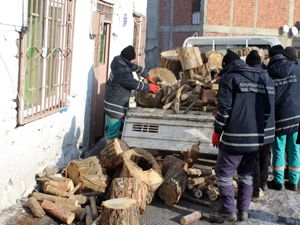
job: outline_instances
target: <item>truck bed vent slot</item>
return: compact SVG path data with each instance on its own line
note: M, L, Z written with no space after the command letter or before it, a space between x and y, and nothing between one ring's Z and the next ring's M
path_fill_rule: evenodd
M133 124L132 131L139 132L157 133L158 133L159 129L159 126L158 125L142 124Z

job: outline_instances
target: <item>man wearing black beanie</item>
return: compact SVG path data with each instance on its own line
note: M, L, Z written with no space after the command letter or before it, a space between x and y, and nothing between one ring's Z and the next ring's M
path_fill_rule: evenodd
M268 168L270 163L271 153L271 145L274 141L275 131L275 91L274 93L275 88L273 80L270 78L265 66L262 63L261 58L256 50L252 50L246 57L246 63L250 66L260 70L260 76L265 82L269 87L272 87L273 91L268 90L268 95L270 103L271 109L270 115L265 122L264 141L264 145L260 147L257 156L256 168L254 177L253 182L253 194L252 200L254 201L259 200L261 191L267 191Z
M114 139L119 137L120 131L122 124L122 120L125 116L129 105L129 100L131 95L131 91L133 90L145 92L158 93L159 87L155 85L152 78L144 68L131 62L136 58L136 54L133 46L130 45L123 49L120 55L115 57L112 61L111 66L111 73L109 79L107 83L104 100L105 118L105 134L107 141L107 143ZM139 81L134 78L132 72L135 72L139 75L147 79L149 84L144 83Z
M219 147L219 151L215 167L216 175L216 179L220 193L220 199L222 207L217 215L216 221L235 221L236 219L243 221L248 219L248 213L253 190L252 182L255 169L257 152L259 151L259 146L264 145L264 122L270 113L270 105L267 93L268 87L266 83L260 76L260 70L249 66L235 53L227 49L227 53L224 57L222 63L223 67L221 79L219 84L218 99L218 110L215 117L214 130L212 137L213 146ZM233 177L237 171L238 177L238 188L237 203L235 207L234 195ZM238 211L236 217L236 207Z

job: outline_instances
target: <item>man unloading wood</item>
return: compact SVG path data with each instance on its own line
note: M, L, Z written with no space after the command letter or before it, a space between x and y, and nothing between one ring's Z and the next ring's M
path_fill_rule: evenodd
M216 175L216 179L220 193L220 198L222 207L217 216L216 220L231 221L239 220L243 221L248 219L248 212L253 190L252 184L256 161L256 156L260 146L264 145L264 123L266 116L270 114L270 104L268 98L267 86L264 80L260 76L260 70L249 66L234 52L227 50L227 54L223 57L223 69L219 86L218 97L218 111L215 117L214 130L212 137L212 142L215 147L219 147L219 151L215 169ZM234 195L233 176L237 170L238 176L238 185L237 206L235 206ZM236 207L238 212L236 217ZM222 137L220 142L220 135Z
M267 190L268 168L270 163L271 153L271 145L274 141L275 133L275 88L273 80L270 77L266 69L267 68L263 63L262 65L262 60L260 56L256 50L252 50L248 55L246 59L246 63L250 66L260 70L260 77L265 80L267 85L272 88L268 89L268 95L270 103L271 108L271 112L269 118L265 121L264 138L264 145L260 147L257 156L256 168L253 183L253 191L252 200L255 201L259 200L263 193L263 192Z
M147 92L157 93L159 91L159 87L153 84L154 83L152 78L144 68L135 64L131 62L136 58L136 54L133 46L128 46L122 50L120 55L115 57L114 58L111 64L111 73L109 79L107 83L106 91L104 100L105 116L105 135L108 141L119 137L120 130L122 125L122 120L126 114L129 105L129 101L131 94L132 90ZM139 75L147 79L150 84L146 84L135 79L133 76L132 72L135 72Z
M295 144L298 134L298 127L300 119L300 106L299 102L300 88L300 66L296 56L296 51L293 47L288 47L284 50L282 46L272 46L270 50L270 62L268 66L268 71L275 83L275 122L276 126L275 141L273 148L273 168L274 180L270 183L269 187L278 190L283 190L284 188L285 153L287 150L288 177L288 181L285 186L288 189L296 191L300 172L300 145Z

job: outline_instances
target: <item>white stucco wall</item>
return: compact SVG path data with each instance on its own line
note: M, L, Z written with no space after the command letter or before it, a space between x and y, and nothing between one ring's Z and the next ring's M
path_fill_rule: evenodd
M71 99L69 108L66 112L58 113L25 125L21 127L16 128L16 104L15 100L17 95L18 79L18 58L16 57L18 50L16 43L18 38L18 34L15 30L15 26L0 26L0 122L0 138L1 142L0 149L0 210L4 209L16 203L16 200L28 195L33 189L35 184L35 174L50 165L62 165L73 158L78 157L79 151L79 144L82 142L84 134L84 123L87 123L89 114L90 89L87 88L91 81L92 75L91 71L93 59L93 51L94 47L93 42L89 37L90 12L91 8L89 1L77 0L75 28L72 75L71 79ZM8 0L3 7L11 3ZM7 12L9 17L9 11L2 10L2 12Z

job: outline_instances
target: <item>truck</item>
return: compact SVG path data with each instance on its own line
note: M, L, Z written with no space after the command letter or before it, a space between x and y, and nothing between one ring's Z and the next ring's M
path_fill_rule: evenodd
M218 150L211 145L211 137L213 129L214 118L210 112L205 112L191 111L186 114L175 114L170 110L166 110L155 108L149 108L135 107L129 109L125 119L122 135L122 139L131 147L142 148L150 150L156 150L181 152L187 150L194 144L199 145L200 153L216 155ZM214 51L216 50L225 53L228 48L234 51L242 48L251 47L258 47L262 49L267 53L269 48L275 45L281 44L276 37L268 36L256 36L220 37L189 37L183 42L183 47L198 47L201 52Z

